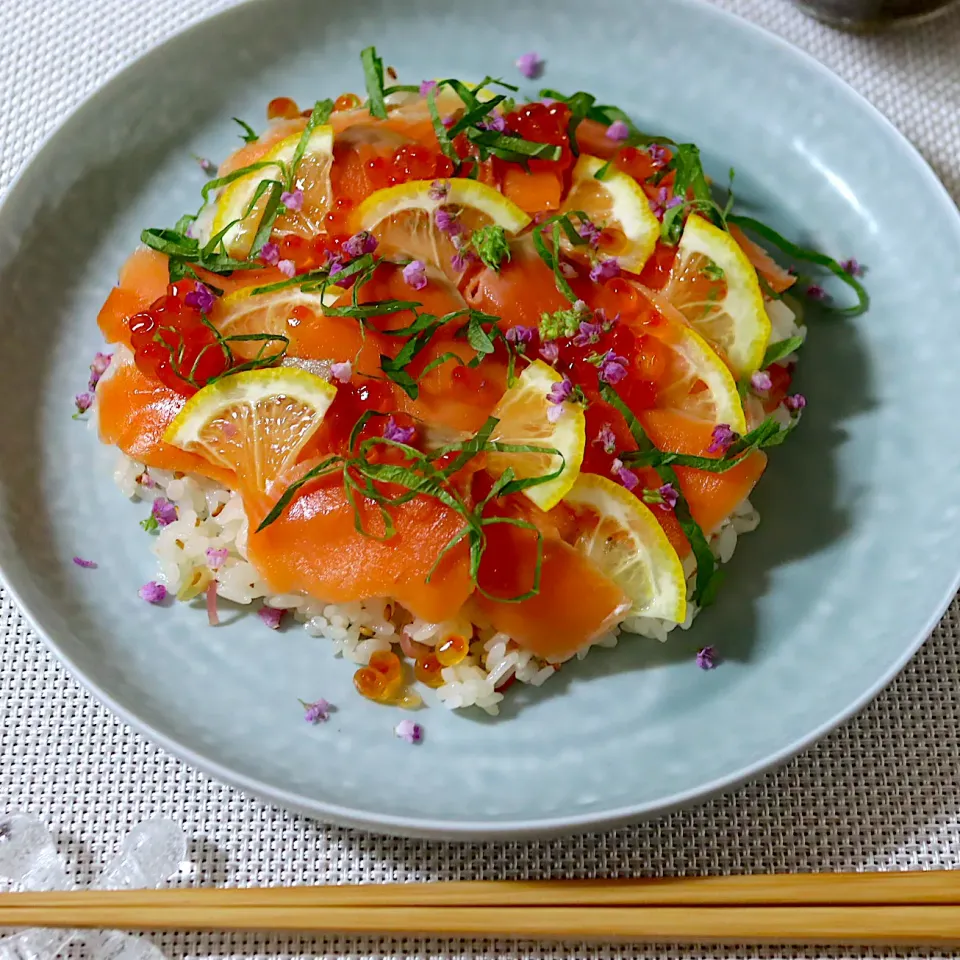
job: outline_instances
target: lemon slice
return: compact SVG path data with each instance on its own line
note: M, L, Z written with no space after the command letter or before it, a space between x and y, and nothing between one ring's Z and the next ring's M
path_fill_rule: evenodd
M585 442L585 420L583 407L576 403L565 403L560 417L553 423L548 416L550 405L548 395L552 387L563 379L556 371L538 359L530 364L502 397L492 413L499 421L490 438L495 441L552 448L560 452L563 458L547 453L487 453L487 464L493 473L501 475L509 466L518 478L545 476L563 465L561 473L552 480L526 488L523 493L542 510L549 510L559 502L576 481L583 457Z
M606 162L594 156L582 154L572 171L571 189L563 205L564 211L579 210L587 214L592 221L615 239L601 244L600 252L609 257L616 257L621 268L632 273L640 273L653 251L660 231L660 225L653 213L645 193L633 178L611 166L603 180L596 180L595 175Z
M245 489L269 493L272 482L296 460L297 455L319 426L336 394L336 389L322 378L297 368L270 368L232 374L202 389L189 400L165 432L164 441L234 471Z
M456 220L456 235L466 240L476 228L492 224L499 226L508 234L513 235L524 229L530 222L530 217L514 203L490 186L471 179L458 178L444 181L421 180L408 182L374 192L358 208L353 220L355 229L369 231L377 237L380 254L421 260L439 269L452 279L462 272L450 262L457 250L452 233L441 230L436 223L436 213L441 207Z
M746 433L746 419L737 386L729 368L707 341L685 322L683 315L660 292L651 290L638 284L637 286L657 309L661 319L659 323L646 328L647 333L669 348L670 358L667 370L658 382L657 407L679 410L690 416L716 424L727 424L736 433Z
M269 164L241 177L224 187L216 202L211 234L216 234L232 223L222 239L229 255L239 258L247 256L267 202L268 195L265 191L250 210L258 186L265 180L283 180L284 170L292 162L302 135L297 133L276 142L258 161ZM304 198L301 212L290 211L276 222L279 232L296 232L315 234L322 231L323 219L331 199L330 172L333 156L333 129L323 124L312 131L296 173L296 186L303 190Z
M346 291L332 284L323 291L306 292L295 286L262 293L254 293L256 286L243 287L221 298L216 323L222 336L227 337L254 334L268 334L276 336L288 334L288 321L296 316L294 312L298 307L304 308L316 316L322 315L325 307L334 305ZM263 341L233 341L230 345L232 352L245 357L256 355L263 345Z
M652 512L636 496L606 477L594 474L581 474L564 498L564 503L577 517L578 538L572 545L626 593L633 604L628 616L646 616L680 623L686 618L686 582L679 558Z
M664 293L698 332L713 346L718 349L738 378L749 376L759 368L770 339L771 329L756 271L741 248L731 235L697 215L689 215L680 241L675 262Z

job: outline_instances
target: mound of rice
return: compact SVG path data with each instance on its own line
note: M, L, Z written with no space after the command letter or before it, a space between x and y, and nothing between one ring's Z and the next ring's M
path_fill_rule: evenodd
M485 625L459 620L431 624L416 618L386 598L341 604L326 603L301 594L271 595L253 565L246 560L247 521L239 495L208 479L193 475L179 476L142 465L121 455L113 479L125 495L136 500L151 500L162 495L177 505L178 519L159 529L153 545L159 566L158 580L181 599L196 597L212 579L206 551L227 549L229 555L216 571L216 594L239 605L260 604L289 612L311 636L330 640L335 654L363 666L374 652L391 650L403 637L433 647L452 634L476 637L469 656L463 662L442 671L443 684L436 691L441 703L451 710L474 706L497 715L504 687L513 681L540 686L559 668L520 648L510 637ZM687 617L681 625L644 617L629 618L594 642L593 646L614 647L621 633L665 641L673 628L689 629L699 609L689 601ZM739 535L754 530L761 518L746 500L711 539L711 548L721 563L726 563L734 553ZM686 566L688 597L693 594L693 565L689 557ZM589 651L589 647L576 654L581 660Z

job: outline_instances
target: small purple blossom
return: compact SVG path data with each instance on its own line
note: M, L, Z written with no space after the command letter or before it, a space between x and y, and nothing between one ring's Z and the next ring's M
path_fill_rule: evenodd
M165 586L152 580L139 588L138 594L141 599L151 604L158 604L165 600L167 595L167 590Z
M201 156L195 156L196 161L205 175L212 177L217 173L217 165L209 159Z
M671 209L681 204L683 201L681 197L677 196L670 197L667 188L663 186L659 188L656 199L649 200L649 204L652 211L658 220L662 220L667 210Z
M661 145L657 144L651 144L648 149L648 152L655 165L659 167L664 166L669 160L669 151Z
M438 86L437 80L422 80L419 89L419 93L421 97L427 97L430 92L436 90Z
M455 215L448 210L441 207L436 210L434 216L435 224L440 231L449 235L459 234L462 228Z
M332 705L326 700L322 698L312 703L308 703L301 701L305 711L304 718L305 722L312 724L328 720L330 716Z
M303 189L297 188L292 191L284 191L281 195L281 201L286 208L291 211L298 212L302 210L304 198Z
M434 180L428 190L428 198L435 202L442 202L449 194L451 187L449 180Z
M94 395L90 392L85 392L75 395L75 400L76 412L75 416L81 415L87 411L94 402Z
M446 129L452 127L455 121L455 117L451 115L443 117L441 122Z
M805 396L799 393L786 397L783 402L787 409L793 413L797 413L804 409L807 402Z
M279 629L285 610L267 606L262 606L258 611L258 615L262 622L269 628L273 630Z
M505 119L502 115L495 113L488 115L487 119L478 123L477 126L480 129L489 130L503 133L507 131L507 125Z
M772 380L769 374L765 371L756 371L751 377L750 381L751 387L756 393L765 393L772 389Z
M276 265L277 269L287 278L293 278L296 273L296 266L293 260L289 259L278 260Z
M593 442L600 445L606 454L615 454L617 441L614 431L609 423L604 423L601 427L596 437Z
M97 566L96 562L76 556L72 558L74 564L82 568L89 569L95 569Z
M854 277L861 277L866 272L864 267L856 258L850 258L840 263L841 268L847 273Z
M606 137L611 140L619 142L625 140L629 137L629 126L622 120L616 120L606 129Z
M819 285L813 284L808 287L806 291L807 296L811 299L819 301L825 301L829 299L829 296L823 287Z
M344 362L333 363L330 368L331 377L342 383L346 383L350 382L352 375L352 365L350 361L342 361Z
M707 448L707 453L724 453L734 441L736 435L728 424L719 424L713 428L711 444Z
M343 269L343 263L342 258L327 251L326 254L326 265L329 271L328 277L332 278Z
M674 510L679 499L679 494L672 484L668 482L659 487L657 492L661 498L660 508L666 511Z
M596 248L599 244L600 237L602 232L598 226L589 220L585 220L580 225L578 229L578 234L589 243L592 247Z
M465 270L468 264L474 261L476 258L472 251L459 249L451 258L450 262L454 270L459 271Z
M545 361L551 364L557 361L559 354L559 349L557 343L550 341L542 344L539 353L540 357Z
M229 555L229 550L226 548L208 548L206 551L207 564L211 570L216 571L220 569L226 561Z
M599 378L610 385L614 385L624 379L627 375L627 362L625 358L615 355L613 350L608 350L601 360L599 366Z
M552 423L557 423L564 411L564 404L571 396L573 392L573 382L565 375L562 380L553 384L547 394L548 405L547 418Z
M711 670L715 668L716 664L716 652L714 646L705 646L698 651L696 655L696 663L699 668L703 670Z
M632 492L640 483L638 476L632 471L621 465L615 472L618 481L628 490Z
M352 257L357 257L374 252L378 244L376 237L368 231L363 230L355 234L342 244L342 248L345 253Z
M155 518L159 526L163 527L168 525L178 519L178 513L175 504L169 500L163 497L159 497L154 500L151 511L151 515Z
M195 308L204 314L208 314L212 309L215 302L215 298L213 293L205 284L198 282L193 290L185 296L184 301L186 304Z
M420 290L426 287L428 283L426 275L426 266L423 260L413 260L404 267L402 271L403 280L415 290Z
M394 417L391 416L387 419L383 434L384 439L403 444L409 444L413 439L416 433L416 428L412 426L404 427L397 424Z
M276 265L280 259L280 251L279 246L275 243L269 241L263 244L260 252L260 256L263 261L270 265Z
M506 330L505 337L507 341L516 345L528 344L532 341L534 334L534 328L522 325L516 325Z
M543 69L544 61L534 52L530 52L520 56L516 62L516 66L523 76L529 79L538 78L541 74Z
M88 384L88 390L93 391L101 378L106 371L112 359L112 354L97 352L94 357L93 361L90 365L90 376Z
M618 276L620 272L619 264L616 258L607 258L599 261L592 267L589 275L592 282L598 282Z
M572 343L577 346L584 346L594 344L598 342L603 332L602 324L585 321L581 321L579 325L579 331L573 338Z
M423 726L411 720L406 719L399 722L394 730L395 736L406 741L408 744L417 744L422 742L424 734Z

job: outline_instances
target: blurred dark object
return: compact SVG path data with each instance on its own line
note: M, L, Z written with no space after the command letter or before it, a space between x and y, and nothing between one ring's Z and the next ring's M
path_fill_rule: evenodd
M830 25L849 30L870 31L924 21L940 14L957 5L960 0L794 0L795 4L806 13Z

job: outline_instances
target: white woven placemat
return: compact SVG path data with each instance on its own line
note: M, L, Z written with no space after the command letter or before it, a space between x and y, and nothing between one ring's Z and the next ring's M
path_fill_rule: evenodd
M692 872L802 871L877 868L960 868L960 607L955 605L899 680L863 714L781 771L699 809L620 831L549 842L522 844L446 844L375 838L321 825L256 802L195 772L141 739L90 698L42 647L14 605L0 591L0 810L33 810L50 825L82 883L91 878L132 824L154 814L173 818L193 837L191 856L203 884L280 884L424 878L583 876ZM117 68L193 18L228 5L232 0L0 0L0 191L64 113ZM960 198L960 12L928 26L869 39L832 32L803 17L783 0L718 0L719 4L770 28L821 59L871 100L921 149L956 198ZM308 941L269 937L170 934L156 940L169 957L313 955L327 957L613 958L705 956L704 951L443 941L417 942ZM904 956L892 953L743 948L710 953L719 957Z

